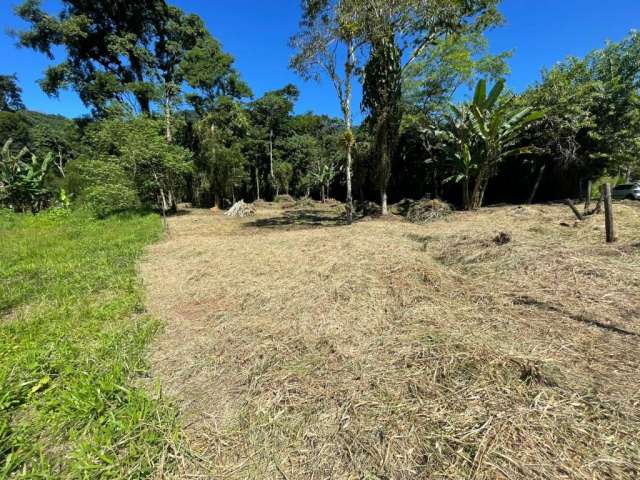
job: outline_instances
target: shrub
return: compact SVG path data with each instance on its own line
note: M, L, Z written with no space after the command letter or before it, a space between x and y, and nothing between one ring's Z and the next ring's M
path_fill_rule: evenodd
M140 202L135 190L125 185L117 184L106 184L104 185L96 185L88 188L84 193L84 199L86 204L97 218L104 218L112 214L141 207Z
M110 158L91 159L85 156L72 162L69 166L65 184L70 194L74 196L77 204L86 206L99 218L103 218L111 214L140 207L140 200L133 182L129 179L123 168Z

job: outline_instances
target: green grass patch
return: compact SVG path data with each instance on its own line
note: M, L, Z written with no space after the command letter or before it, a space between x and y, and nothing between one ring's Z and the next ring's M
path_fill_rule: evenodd
M0 212L0 478L141 478L149 476L162 456L167 437L175 432L175 416L171 408L135 383L145 372L144 350L159 324L144 313L141 287L134 267L145 246L161 238L161 224L157 215L122 215L99 221L81 213L45 213L34 216Z

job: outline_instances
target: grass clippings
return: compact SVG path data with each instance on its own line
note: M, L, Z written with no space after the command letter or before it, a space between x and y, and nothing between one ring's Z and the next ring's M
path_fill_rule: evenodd
M618 244L605 244L603 216L593 216L574 229L559 226L573 216L565 206L528 206L525 212L505 207L463 212L422 225L376 219L347 226L330 206L291 211L257 209L256 218L234 221L197 211L171 219L172 237L152 247L142 267L150 308L167 321L167 328L152 352L153 372L180 403L193 456L182 464L173 478L278 479L632 479L640 477L640 248L640 204L615 204ZM509 232L514 241L498 244L493 240L502 232Z
M426 223L447 216L453 212L452 206L446 202L438 199L431 199L429 200L421 200L413 202L406 210L406 216L407 220L413 223Z

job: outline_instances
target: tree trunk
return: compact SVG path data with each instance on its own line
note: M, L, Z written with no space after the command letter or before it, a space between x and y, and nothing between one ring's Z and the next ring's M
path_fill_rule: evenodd
M60 148L58 148L58 161L57 165L56 165L62 177L65 178L64 165L63 157L62 152Z
M584 211L586 212L589 210L591 201L592 191L592 181L588 180L586 197L585 200Z
M467 176L463 181L463 193L462 191L463 199L463 205L466 210L470 210L471 209L470 200L469 183L469 179Z
M256 200L260 200L260 184L258 168L256 166L255 168L255 173L256 187L257 197L256 195Z
M177 213L177 204L175 196L172 189L168 189L168 206L169 210L173 213Z
M325 203L325 189L324 185L321 185L321 202L324 203Z
M346 163L346 210L347 224L351 224L353 220L353 209L352 186L351 172L352 154L352 147L350 139L346 149L347 149L346 156L347 156Z
M379 187L380 191L381 213L383 215L388 215L387 200L387 190L390 173L390 159L389 144L386 138L386 134L383 134L384 140L380 142L379 149L380 161L379 168ZM378 126L379 129L382 126ZM377 134L380 135L379 131Z
M382 215L386 215L388 214L387 195L386 188L381 189L381 211Z
M532 204L540 184L543 177L544 172L546 168L546 164L542 164L540 168L533 188L528 200L527 204Z
M168 232L168 222L166 217L167 205L166 199L163 188L161 186L160 191L162 206L162 212L163 224L166 232L167 230Z
M470 210L481 208L483 201L486 188L488 183L489 177L487 168L482 168L479 172L476 178L472 195L471 194Z
M483 183L481 187L479 202L479 203L476 208L480 208L483 206L484 202L484 198L488 184L489 179L487 177Z
M351 86L351 78L355 61L355 51L352 38L347 39L347 48L348 52L345 64L345 95L342 107L346 129L346 198L346 210L347 224L352 224L353 216L352 171L351 173L352 163L352 154L353 142L351 104L351 97L352 93Z
M478 208L480 201L480 194L482 178L484 174L481 170L475 180L474 187L472 192L468 210L473 210Z
M438 170L434 160L433 166L432 177L432 186L433 190L434 198L440 198L440 194L438 178ZM468 190L467 193L468 195Z
M274 182L274 175L273 154L273 130L270 130L269 149L270 169L270 173L271 181Z
M171 126L172 122L171 99L169 94L167 91L165 94L164 117L165 115L165 133L166 141L170 144L173 140Z

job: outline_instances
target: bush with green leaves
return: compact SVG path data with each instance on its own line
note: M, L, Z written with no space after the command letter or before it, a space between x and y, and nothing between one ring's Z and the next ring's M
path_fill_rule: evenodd
M141 204L134 184L128 177L126 172L118 163L116 159L107 157L95 159L86 156L82 156L69 164L68 171L65 181L65 185L71 195L76 199L79 204L88 207L98 218L103 218L113 213L139 208Z
M99 218L105 218L110 215L116 213L137 208L141 205L135 191L124 185L112 184L105 185L96 185L87 189L85 193L85 200L87 205L94 214Z
M162 130L163 126L160 120L145 116L135 117L131 114L119 112L100 121L91 127L87 133L87 146L90 151L117 166L134 188L139 199L149 207L160 207L159 199L163 196L168 199L178 200L186 185L186 176L192 172L191 153L186 148L167 142Z
M170 206L163 203L160 199L164 198L167 203L173 203L179 200L179 196L186 184L185 178L191 171L190 153L187 149L167 142L162 133L162 124L156 119L148 117L134 117L120 112L95 123L87 131L85 142L86 153L68 165L65 186L78 202L91 208L97 216L103 217L112 213L144 206L153 208Z
M45 184L45 180L52 162L51 154L40 159L25 146L16 154L11 147L13 142L10 138L3 145L0 158L0 204L18 212L30 211L35 212L47 206L50 197L50 193Z

